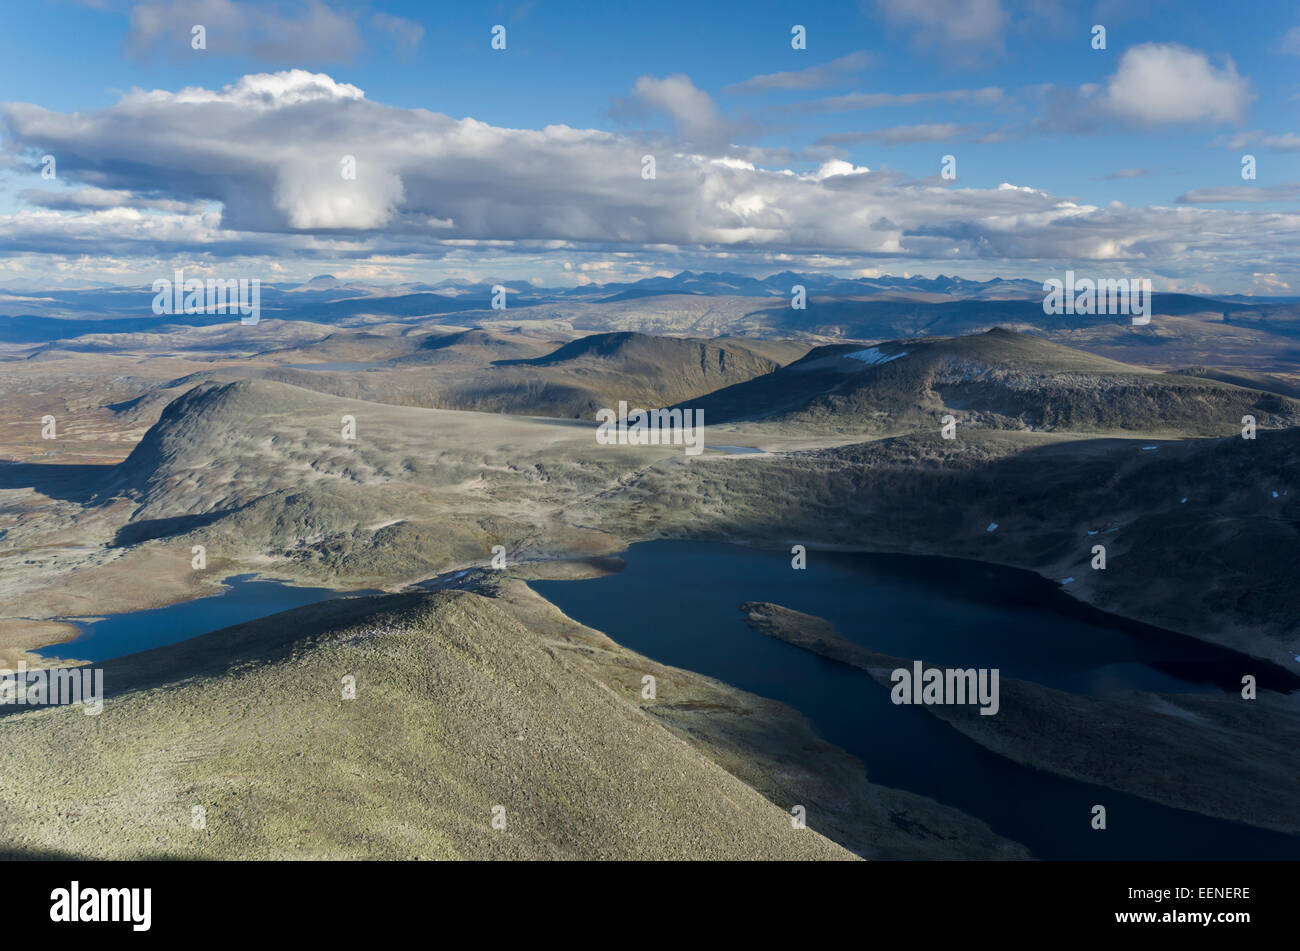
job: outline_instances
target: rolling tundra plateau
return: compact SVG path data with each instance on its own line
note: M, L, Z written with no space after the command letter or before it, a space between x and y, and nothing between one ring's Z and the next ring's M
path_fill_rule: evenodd
M672 281L533 294L501 310L482 306L478 288L377 290L328 279L264 290L263 318L252 326L221 316L139 321L129 310L146 289L52 292L0 328L0 665L30 671L102 669L102 710L33 700L0 713L0 851L13 858L482 858L1006 859L1100 857L1300 856L1295 750L1300 742L1300 493L1300 304L1156 293L1150 320L1048 317L1031 281L860 281L826 285L802 312L773 297L799 275L760 281L689 272ZM971 705L890 703L892 672L976 663L1002 669L996 716ZM618 406L697 414L704 448L599 439L600 412ZM1033 780L1037 822L1088 825L1088 808L1107 803L1115 842L1137 825L1158 837L1096 852L1009 815L996 801ZM929 626L969 633L909 643L898 625L950 597ZM806 693L766 690L771 665L807 672ZM930 738L921 749L879 746L893 732ZM1011 638L1003 612L1032 618ZM848 577L879 585L855 597Z

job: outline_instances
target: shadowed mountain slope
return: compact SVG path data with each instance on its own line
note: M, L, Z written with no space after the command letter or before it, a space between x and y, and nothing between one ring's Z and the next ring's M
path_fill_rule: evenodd
M1233 437L1156 442L1114 438L1079 439L1051 434L959 429L955 440L944 440L936 430L822 450L764 456L702 457L654 469L569 517L590 527L633 525L655 537L696 538L777 546L794 544L960 557L1028 568L1053 579L1069 579L1067 593L1108 611L1249 653L1296 672L1300 649L1300 588L1293 579L1300 556L1300 429L1259 432L1254 440ZM1105 571L1090 567L1097 543L1108 551Z
M942 415L951 414L962 424L986 428L1094 432L1177 433L1187 435L1223 435L1240 428L1243 415L1254 415L1260 427L1276 428L1300 423L1300 402L1214 380L1161 373L1103 358L1037 338L998 328L976 336L895 341L868 348L853 344L818 347L800 360L766 375L692 401L713 423L753 419L831 432L885 434L939 427Z

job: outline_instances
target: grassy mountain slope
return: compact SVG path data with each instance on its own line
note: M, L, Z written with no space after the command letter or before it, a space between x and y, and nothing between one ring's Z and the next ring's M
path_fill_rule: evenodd
M852 855L815 830L852 824L868 855L939 855L957 846L972 856L1023 857L1023 851L954 811L917 796L868 785L860 765L822 742L789 710L702 678L638 658L518 590L508 600L458 592L333 602L305 608L109 663L104 677L112 695L97 718L66 707L12 714L3 720L8 738L0 778L0 848L12 854L182 858L841 859ZM640 675L648 669L659 676L668 727L640 697ZM787 809L795 802L809 805L809 829L794 829ZM75 782L42 783L36 795L32 775L76 777ZM342 699L342 677L355 677L356 699ZM779 805L736 776L752 773ZM492 829L493 806L504 806L506 829ZM193 807L206 810L206 829L192 829Z

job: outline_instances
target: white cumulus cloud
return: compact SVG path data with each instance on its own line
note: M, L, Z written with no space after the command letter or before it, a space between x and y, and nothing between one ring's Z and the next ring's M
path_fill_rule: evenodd
M1226 122L1239 121L1254 97L1248 80L1239 75L1232 60L1227 57L1221 66L1214 65L1206 54L1177 44L1146 43L1126 50L1116 73L1110 78L1104 93L1106 106L1111 113L1145 124L1157 124L1208 120Z

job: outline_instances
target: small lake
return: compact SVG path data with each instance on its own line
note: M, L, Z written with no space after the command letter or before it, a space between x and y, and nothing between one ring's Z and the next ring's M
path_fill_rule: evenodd
M330 371L347 372L373 370L385 368L385 364L369 362L342 362L328 362L309 364L287 364L281 365L280 369L293 369L309 371Z
M986 750L918 707L894 706L887 690L864 673L755 631L744 623L738 605L747 600L768 601L831 620L846 638L883 653L950 666L999 668L1002 676L1029 680L1072 692L1095 694L1135 688L1163 692L1239 690L1242 670L1289 689L1295 683L1288 673L1198 641L1105 614L1066 596L1056 585L1031 573L968 561L908 556L808 551L806 570L792 570L788 551L766 551L722 544L658 541L631 546L623 572L595 579L530 582L531 586L572 618L657 661L712 676L745 690L787 703L808 717L822 737L863 759L872 781L926 795L982 819L1000 834L1020 842L1043 859L1300 859L1300 839L1200 815L1022 766ZM1107 805L1108 830L1090 829L1091 806Z
M195 636L298 607L337 597L344 593L326 588L299 587L277 581L259 579L254 573L227 577L223 583L229 587L223 593L158 608L112 615L93 621L73 621L83 633L73 640L39 649L35 652L43 656L99 662L182 641ZM376 593L359 591L345 594Z

